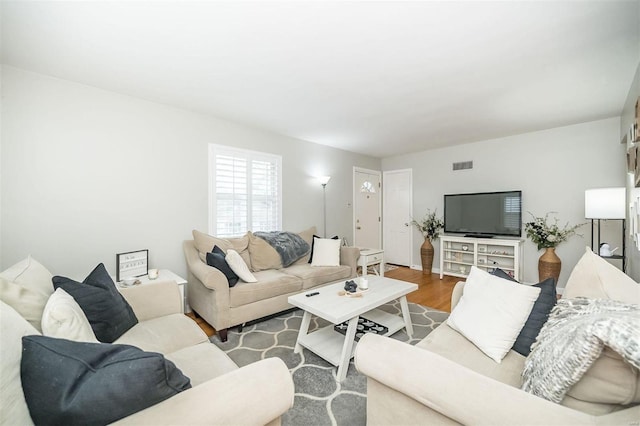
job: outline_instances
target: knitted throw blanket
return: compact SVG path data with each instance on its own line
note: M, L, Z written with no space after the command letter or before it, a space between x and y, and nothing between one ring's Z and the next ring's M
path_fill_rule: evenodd
M296 261L307 254L310 250L309 244L297 234L285 231L273 231L271 232L255 232L254 235L267 241L279 254L283 267L288 267Z
M553 402L560 403L569 389L578 381L600 355L605 345L619 354L630 364L640 369L640 309L639 305L627 304L613 300L578 298L573 299L560 299L551 312L548 320L540 332L530 354L526 359L523 374L523 390Z

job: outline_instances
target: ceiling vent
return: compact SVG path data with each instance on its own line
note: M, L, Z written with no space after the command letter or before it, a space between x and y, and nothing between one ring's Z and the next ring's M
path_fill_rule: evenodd
M461 170L472 169L473 167L473 161L465 161L463 162L459 162L453 163L453 169L454 171Z

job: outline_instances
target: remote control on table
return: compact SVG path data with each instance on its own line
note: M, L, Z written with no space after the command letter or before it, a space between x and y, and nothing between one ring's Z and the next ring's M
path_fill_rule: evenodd
M314 292L306 294L306 297L311 297L319 294L319 292Z

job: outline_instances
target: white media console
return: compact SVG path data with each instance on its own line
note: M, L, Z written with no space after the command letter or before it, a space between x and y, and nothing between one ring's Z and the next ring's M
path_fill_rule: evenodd
M523 275L523 239L491 238L478 238L457 236L439 235L440 245L440 279L445 275L467 278L472 265L489 272L495 268L499 268L510 274L515 279L521 282Z

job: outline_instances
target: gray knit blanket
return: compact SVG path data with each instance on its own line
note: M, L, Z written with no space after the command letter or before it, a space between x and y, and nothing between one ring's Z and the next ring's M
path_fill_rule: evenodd
M574 298L576 299L560 299L551 312L548 320L540 332L530 354L526 359L523 374L523 390L553 402L560 403L569 389L575 385L600 355L605 345L621 355L624 360L640 370L640 306L602 299Z
M270 232L255 232L254 235L265 240L277 251L280 256L283 267L287 267L289 266L302 257L309 253L310 247L308 243L297 234L291 232L281 231L274 231Z

